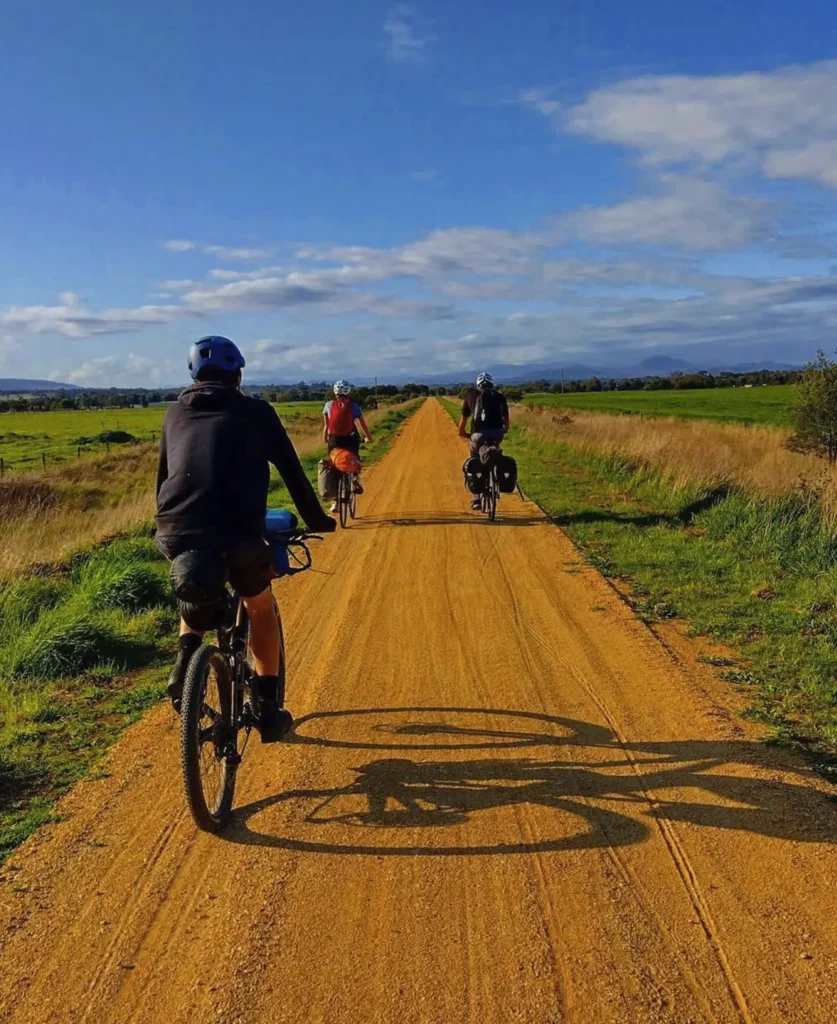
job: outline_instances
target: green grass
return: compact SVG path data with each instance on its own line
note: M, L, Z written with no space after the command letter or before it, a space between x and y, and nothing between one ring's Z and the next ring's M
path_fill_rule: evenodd
M106 449L107 437L99 441L100 436L116 431L123 432L140 441L158 440L167 405L159 405L146 408L102 410L62 410L46 412L18 412L0 413L0 455L7 469L42 468L42 454L46 456L46 468L77 459L80 449L82 455L101 452ZM284 421L292 427L294 421L319 415L322 410L322 402L300 402L274 406ZM118 444L113 444L111 450L118 450Z
M649 620L676 617L686 619L692 631L738 651L738 663L726 667L722 677L734 684L746 684L752 714L770 725L776 738L797 741L831 754L837 751L837 539L822 523L815 495L772 500L748 494L675 490L652 472L620 459L582 455L569 446L535 440L514 430L504 448L518 460L522 487L571 537L605 576L627 581L635 610Z
M0 782L0 858L50 816L55 798L89 769L124 726L162 695L166 661L176 620L167 585L168 568L149 535L120 540L78 557L58 576L11 579L0 586Z
M54 574L23 577L0 582L0 861L41 824L53 819L55 800L88 771L124 728L163 697L178 619L168 586L168 566L156 548L149 529L138 535L126 536L72 557L68 564L54 567ZM406 419L421 404L418 400L404 407L390 409L374 427L374 443L363 450L364 463L372 464L386 452ZM288 494L276 478L268 499L273 507L289 504ZM319 450L302 458L311 480L315 479ZM310 409L298 415L311 417Z
M787 425L787 408L791 402L792 388L783 384L762 387L672 391L636 391L527 395L523 400L525 404L583 409L596 412L638 414L653 416L672 416L691 419L705 419L742 423Z

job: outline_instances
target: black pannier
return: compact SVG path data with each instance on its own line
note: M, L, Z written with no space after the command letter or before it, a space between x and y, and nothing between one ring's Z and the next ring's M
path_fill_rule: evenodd
M464 462L463 470L466 488L474 495L478 495L482 494L485 481L487 477L487 471L478 457L471 457Z
M516 461L510 456L501 453L497 459L496 469L499 487L501 493L513 493L517 485L517 468Z

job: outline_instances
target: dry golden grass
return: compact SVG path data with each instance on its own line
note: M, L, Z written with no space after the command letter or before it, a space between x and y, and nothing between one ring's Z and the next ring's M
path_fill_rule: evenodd
M574 410L568 414L557 410L518 406L514 413L514 422L538 438L572 444L591 452L622 456L659 471L676 486L715 486L724 483L769 496L784 495L805 486L814 486L821 492L824 509L829 515L837 514L837 475L816 458L792 453L784 446L789 432L779 427L724 424L707 421L600 414Z
M123 452L85 460L55 470L11 475L0 481L0 526L4 542L0 550L0 576L17 573L39 563L49 564L61 561L73 552L113 536L139 528L151 521L155 511L156 445L142 444ZM301 457L313 455L322 445L322 416L316 414L294 419L288 423L289 432ZM387 413L388 407L368 413L367 421L371 429Z

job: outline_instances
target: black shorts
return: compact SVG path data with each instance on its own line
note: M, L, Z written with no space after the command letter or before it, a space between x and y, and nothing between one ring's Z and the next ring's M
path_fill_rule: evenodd
M222 548L221 551L227 566L230 582L237 595L246 598L255 597L268 588L273 574L271 549L265 541L241 542L229 548ZM186 551L213 548L204 540L186 535L173 537L156 538L157 547L170 562Z
M336 448L350 451L359 456L361 436L356 432L350 435L342 436L329 434L327 438L327 446L329 452Z

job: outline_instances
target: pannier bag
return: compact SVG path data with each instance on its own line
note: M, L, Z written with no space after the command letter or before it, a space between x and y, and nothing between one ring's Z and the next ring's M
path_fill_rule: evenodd
M345 449L335 448L331 453L331 460L335 468L341 473L350 474L359 472L362 468L362 464L358 455Z
M482 493L487 474L488 473L478 457L472 457L467 459L463 466L465 485L469 492L477 496Z
M182 618L191 629L203 632L216 628L222 624L225 610L226 583L228 578L226 562L221 552L208 549L186 550L173 560L171 568L171 581Z
M319 493L322 498L331 499L336 498L337 494L339 475L332 462L327 459L323 459L318 464L318 485Z
M497 460L497 465L496 469L499 488L502 493L513 493L517 484L517 468L516 461L510 456L500 454Z
M288 540L290 536L298 527L298 519L294 513L285 509L269 509L266 514L265 521L265 532L271 551L273 569L276 576L280 577L291 574L290 561L288 551Z

